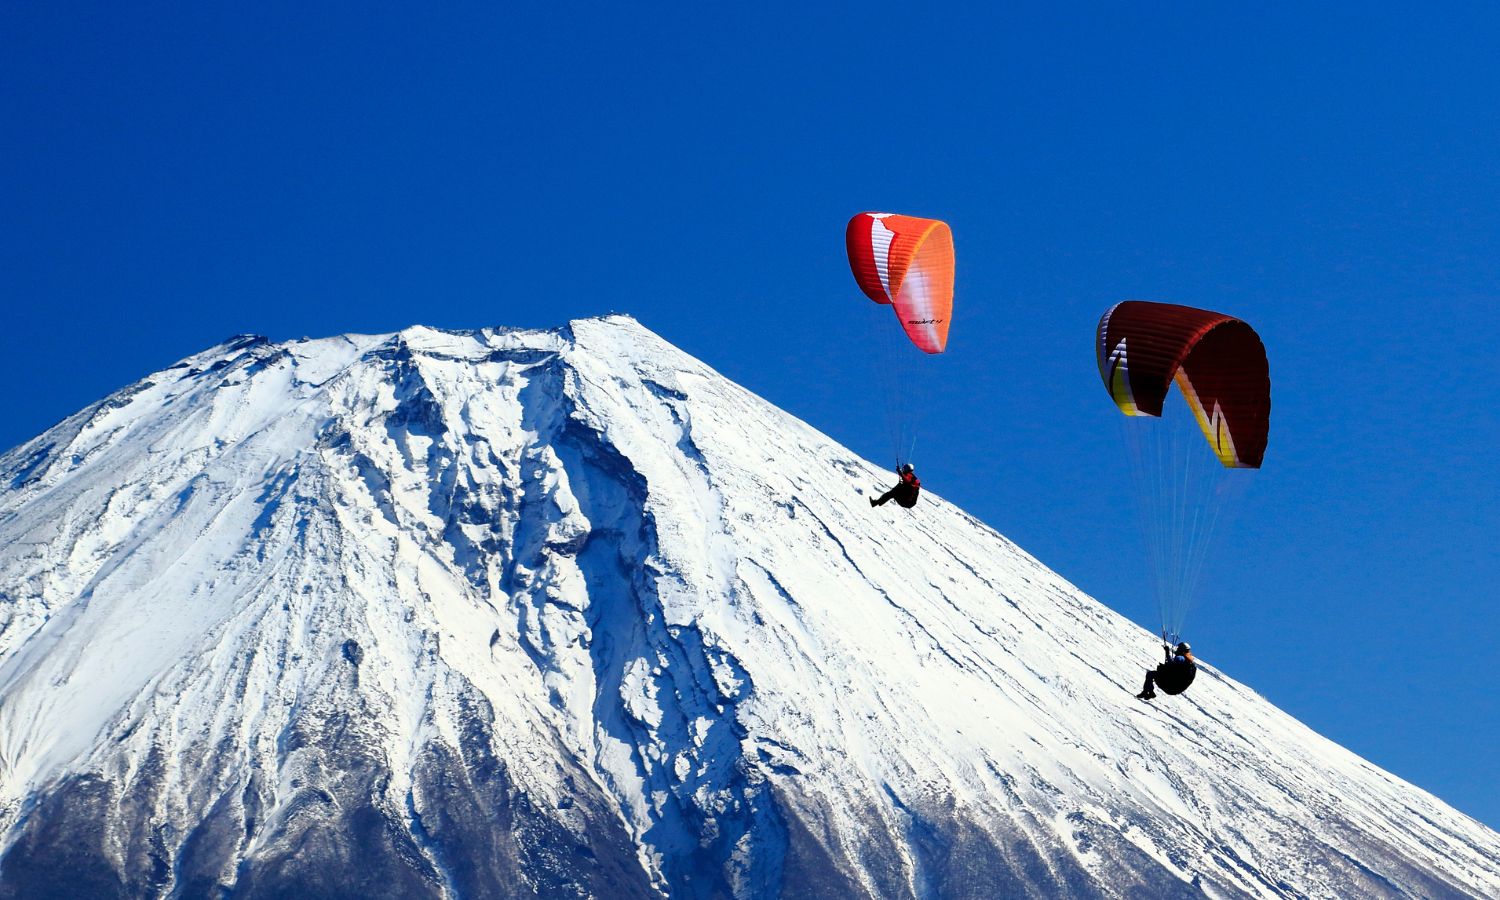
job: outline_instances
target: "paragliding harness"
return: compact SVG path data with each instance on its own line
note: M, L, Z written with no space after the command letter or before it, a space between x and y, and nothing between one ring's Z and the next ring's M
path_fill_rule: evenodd
M871 500L871 506L879 506L890 500L894 499L901 507L909 509L915 506L920 492L921 483L908 463L905 467L898 465L897 470L900 480L897 485L876 499Z
M1166 660L1147 676L1148 687L1154 683L1154 687L1169 695L1177 695L1183 693L1194 681L1197 670L1196 664L1191 658L1190 649L1187 657L1178 656L1163 632L1163 647Z
M920 492L921 482L912 470L901 475L901 483L894 489L896 493L894 498L899 505L905 508L912 508L916 503Z

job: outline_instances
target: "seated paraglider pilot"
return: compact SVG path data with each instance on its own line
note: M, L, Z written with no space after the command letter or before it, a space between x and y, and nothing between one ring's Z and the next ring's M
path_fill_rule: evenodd
M1194 680L1196 673L1196 661L1192 655L1190 645L1181 641L1174 649L1167 644L1163 645L1166 657L1165 662L1146 673L1143 691L1137 697L1144 700L1155 699L1157 687L1169 696L1183 693Z
M909 462L900 466L897 471L900 479L898 484L878 498L869 498L871 507L882 505L893 498L903 508L910 508L915 505L920 491L920 482Z

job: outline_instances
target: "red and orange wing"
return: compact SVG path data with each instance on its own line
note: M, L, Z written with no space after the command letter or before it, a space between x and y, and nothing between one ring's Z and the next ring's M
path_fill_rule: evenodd
M948 225L942 221L894 214L866 212L852 217L846 230L846 244L852 273L864 293L874 302L892 305L909 339L926 353L941 353L945 349L952 318L955 263L952 234Z

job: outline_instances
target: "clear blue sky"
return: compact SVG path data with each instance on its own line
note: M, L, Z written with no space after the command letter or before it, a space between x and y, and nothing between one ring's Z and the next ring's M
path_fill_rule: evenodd
M1497 577L1500 573L1500 420L1488 395L1500 373L1500 70L1494 5L1222 4L926 7L698 5L513 4L434 13L427 4L6 4L0 11L0 379L12 389L0 445L13 446L102 395L235 332L283 338L409 326L548 325L618 309L872 459L888 455L864 354L869 310L845 266L841 229L853 211L883 209L942 217L953 224L961 269L945 391L933 400L921 457L925 485L969 509L1101 600L1149 627L1152 615L1113 409L1094 371L1096 317L1117 299L1144 298L1208 307L1251 320L1270 351L1274 402L1270 451L1234 527L1222 533L1207 575L1217 595L1188 621L1203 656L1326 735L1489 823L1500 827Z

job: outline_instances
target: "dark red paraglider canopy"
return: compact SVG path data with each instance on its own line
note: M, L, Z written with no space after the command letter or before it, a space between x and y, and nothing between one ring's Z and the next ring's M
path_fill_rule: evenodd
M1270 406L1269 369L1265 349L1256 332L1245 322L1224 314L1183 306L1142 301L1123 301L1104 314L1099 323L1097 345L1100 374L1119 408L1127 415L1160 416L1169 387L1175 380L1212 449L1226 468L1260 468L1267 444Z

